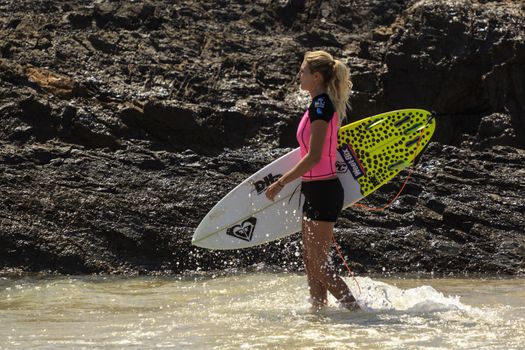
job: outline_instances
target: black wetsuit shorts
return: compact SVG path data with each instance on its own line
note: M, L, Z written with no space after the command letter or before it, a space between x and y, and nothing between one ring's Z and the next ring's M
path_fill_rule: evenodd
M338 178L334 178L336 179L302 182L301 190L305 198L305 201L303 207L303 216L311 220L322 221L335 222L342 211L344 199L344 190Z

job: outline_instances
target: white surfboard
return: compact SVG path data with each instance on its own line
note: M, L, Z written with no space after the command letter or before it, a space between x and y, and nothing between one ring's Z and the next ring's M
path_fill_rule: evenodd
M245 180L232 190L211 209L198 226L193 236L192 244L211 249L236 249L250 247L281 238L300 231L304 198L300 192L300 178L287 184L272 202L264 196L267 187L300 161L300 150L297 148L268 165ZM435 129L435 122L430 113L424 110L410 109L390 112L364 119L341 128L338 135L337 173L345 192L344 207L352 205L387 182L404 168L412 163L413 159L427 144Z

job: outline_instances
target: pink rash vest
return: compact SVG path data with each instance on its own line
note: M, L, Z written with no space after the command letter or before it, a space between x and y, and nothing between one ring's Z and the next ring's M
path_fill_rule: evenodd
M319 119L326 121L329 125L328 126L320 162L302 176L302 179L307 181L316 180L320 180L332 177L337 174L335 165L336 159L337 136L339 125L339 118L332 102L327 94L324 93L317 96L313 99L311 104L304 114L299 124L296 135L300 148L301 159L308 153L310 145L311 129L311 123Z

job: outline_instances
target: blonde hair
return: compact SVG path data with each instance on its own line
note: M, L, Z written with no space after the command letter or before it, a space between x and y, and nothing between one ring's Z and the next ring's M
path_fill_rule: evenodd
M313 51L311 52L306 52L304 59L311 73L319 72L322 76L326 85L327 93L332 101L340 120L340 124L346 117L346 110L349 105L349 97L352 86L353 85L350 79L350 69L342 62L333 58L332 55L324 51Z

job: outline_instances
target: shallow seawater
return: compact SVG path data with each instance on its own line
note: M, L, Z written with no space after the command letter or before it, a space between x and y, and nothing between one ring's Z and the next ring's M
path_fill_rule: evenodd
M525 279L454 279L382 278L356 277L360 290L353 279L345 278L366 311L350 312L339 308L333 298L328 307L318 313L310 309L305 275L261 272L226 275L196 275L180 277L34 277L0 278L0 349L32 348L45 349L137 349L160 348L193 349L481 349L525 349Z

